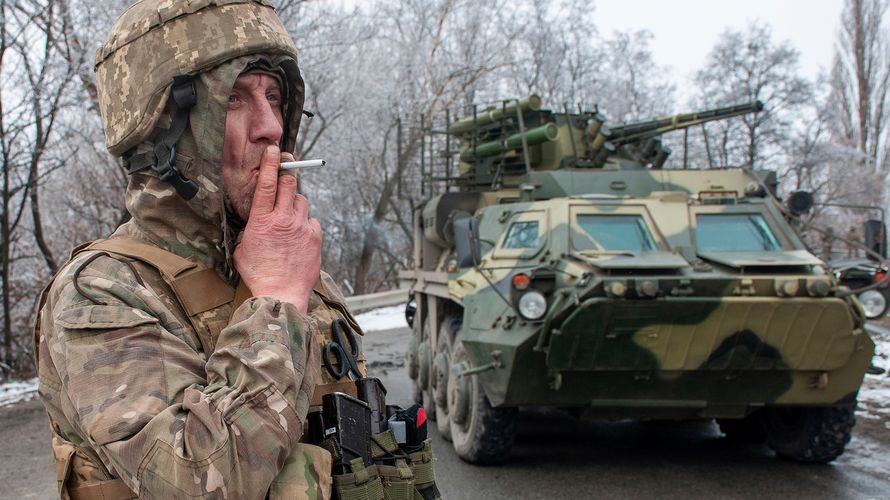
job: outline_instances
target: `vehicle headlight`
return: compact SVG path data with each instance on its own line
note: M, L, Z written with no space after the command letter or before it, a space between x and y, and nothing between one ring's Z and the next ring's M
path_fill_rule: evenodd
M545 315L547 308L547 302L545 297L540 292L534 291L529 291L520 296L518 303L518 313L524 318L530 320L537 320Z

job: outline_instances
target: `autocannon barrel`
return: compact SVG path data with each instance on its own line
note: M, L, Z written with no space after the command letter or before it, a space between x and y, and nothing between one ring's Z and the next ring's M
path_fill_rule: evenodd
M542 102L540 97L536 95L532 95L521 100L506 101L503 106L489 108L472 116L465 117L453 123L448 127L447 132L451 134L460 134L468 132L478 127L490 124L505 118L511 118L516 116L517 108L518 104L520 111L536 111L541 109Z
M462 161L469 162L497 155L509 150L522 148L523 133L518 133L512 135L501 141L492 141L477 145L475 148L469 147L462 152L460 157ZM525 138L527 146L532 146L556 140L558 136L559 129L553 122L536 128L525 131Z
M622 144L672 131L690 127L711 121L762 111L764 106L760 100L748 103L692 113L680 114L674 116L624 125L610 128L611 134L610 141L616 144Z

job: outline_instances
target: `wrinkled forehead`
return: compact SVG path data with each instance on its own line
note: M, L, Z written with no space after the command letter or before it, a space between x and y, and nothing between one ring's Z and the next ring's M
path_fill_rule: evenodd
M233 85L233 89L240 90L251 90L257 88L261 88L265 90L270 89L280 91L284 91L284 83L281 75L269 71L257 69L250 69L239 74Z

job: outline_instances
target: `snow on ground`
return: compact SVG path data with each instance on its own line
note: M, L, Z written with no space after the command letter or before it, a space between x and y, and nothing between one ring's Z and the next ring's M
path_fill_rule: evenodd
M405 304L377 309L357 315L356 319L364 332L368 332L386 330L405 327L409 327L405 318Z
M875 354L872 361L874 366L883 369L884 373L872 375L866 375L859 393L859 407L857 413L857 417L866 419L885 420L884 426L890 430L890 330L885 328L878 330L871 330L871 335L876 345Z
M37 392L38 378L33 378L28 380L16 381L8 382L0 385L0 407L7 406L16 403L37 398Z

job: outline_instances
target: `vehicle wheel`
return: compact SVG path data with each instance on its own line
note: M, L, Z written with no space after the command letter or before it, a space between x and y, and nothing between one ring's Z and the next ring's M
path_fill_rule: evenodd
M766 432L759 416L759 411L741 419L716 419L721 432L725 435L727 440L736 443L752 444L765 442L767 438Z
M873 289L862 292L857 296L863 308L867 319L874 319L882 317L886 314L890 303L883 290Z
M452 438L450 421L448 411L448 380L451 364L451 351L452 341L460 327L461 318L455 317L447 317L438 333L436 353L433 364L433 373L431 377L433 399L435 404L435 418L438 430L443 439L450 442Z
M850 440L853 426L855 422L855 403L833 407L783 408L763 408L761 420L767 433L769 445L780 457L802 462L817 463L826 463L832 461L843 453L846 445Z
M421 388L416 380L412 380L412 385L411 383L412 391L412 399L415 403L422 404L423 402L423 392Z
M472 375L465 377L457 375L471 367L466 351L462 343L458 340L453 344L452 355L452 366L448 379L448 395L449 413L453 446L459 457L465 461L475 464L487 464L500 463L507 460L514 441L517 413L517 408L493 408L488 400L476 376Z
M431 391L427 390L422 390L422 405L429 421L436 422L435 405Z

